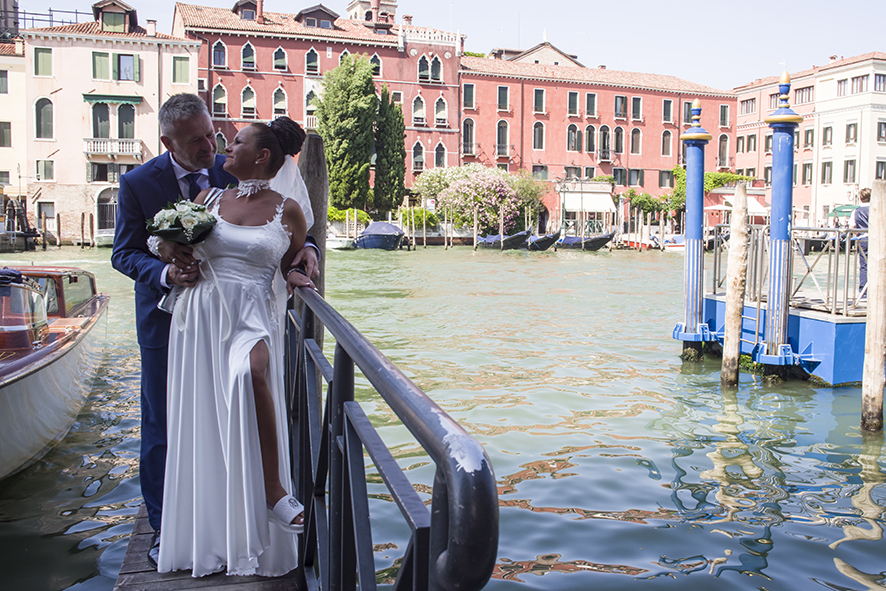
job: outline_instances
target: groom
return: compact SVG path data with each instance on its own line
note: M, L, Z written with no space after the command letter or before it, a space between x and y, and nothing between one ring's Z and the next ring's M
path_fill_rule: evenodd
M198 276L197 267L188 247L162 245L159 258L148 252L146 222L162 208L184 196L192 200L200 191L209 187L225 187L239 181L221 168L226 157L218 154L214 130L206 105L196 94L179 94L171 97L162 105L158 115L162 142L167 151L122 176L119 189L115 237L112 256L113 267L134 280L137 336L141 355L141 431L140 482L150 524L155 531L147 559L155 566L158 555L166 455L166 384L168 343L171 315L156 307L165 292L174 285L192 287ZM304 265L310 278L318 273L316 246L309 235L308 242L313 248L302 248L292 266Z

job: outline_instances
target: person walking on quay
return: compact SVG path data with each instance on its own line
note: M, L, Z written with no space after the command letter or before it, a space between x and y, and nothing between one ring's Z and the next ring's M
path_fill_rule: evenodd
M871 188L863 188L859 193L859 200L863 205L854 210L849 220L849 228L867 229L869 221L869 205L871 194ZM859 236L858 244L859 254L859 290L864 298L866 294L864 291L867 281L867 264L868 236L865 234Z
M218 155L214 130L206 105L196 94L179 94L171 97L162 105L158 115L162 142L167 151L122 176L120 180L114 245L111 260L114 268L134 280L136 327L141 356L141 427L140 482L150 525L155 531L148 555L149 562L156 567L158 561L167 440L166 387L170 315L157 307L163 295L174 285L193 286L200 272L189 247L162 243L159 257L148 250L146 222L162 208L183 196L192 200L202 188L224 187L238 180L223 169L224 156ZM312 278L318 273L317 255L312 248L304 248L292 264L303 263Z

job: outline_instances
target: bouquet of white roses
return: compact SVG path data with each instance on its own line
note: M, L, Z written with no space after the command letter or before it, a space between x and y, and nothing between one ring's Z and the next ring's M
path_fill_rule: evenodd
M165 208L161 209L153 218L147 222L147 229L150 234L169 241L187 245L195 244L205 239L217 222L215 216L204 206L182 199L174 204L170 204Z

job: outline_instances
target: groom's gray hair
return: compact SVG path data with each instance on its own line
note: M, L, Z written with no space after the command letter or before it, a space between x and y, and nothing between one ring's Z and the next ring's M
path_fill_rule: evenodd
M175 124L179 121L204 114L208 114L208 109L204 101L198 95L186 93L180 93L172 96L164 102L159 111L158 117L160 127L161 135L169 137L173 137L175 130Z

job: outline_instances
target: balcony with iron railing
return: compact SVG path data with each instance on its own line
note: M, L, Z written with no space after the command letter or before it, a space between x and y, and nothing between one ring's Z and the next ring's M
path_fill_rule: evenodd
M140 160L143 153L143 141L138 139L100 138L84 138L84 152L88 155L127 156L131 156Z
M480 147L480 143L476 143L462 142L462 154L465 156L475 156L479 153Z
M497 158L505 158L510 157L513 153L514 149L514 145L504 144L494 144L493 149L495 153Z
M611 149L599 149L598 152L598 161L603 162L607 162L611 161Z

